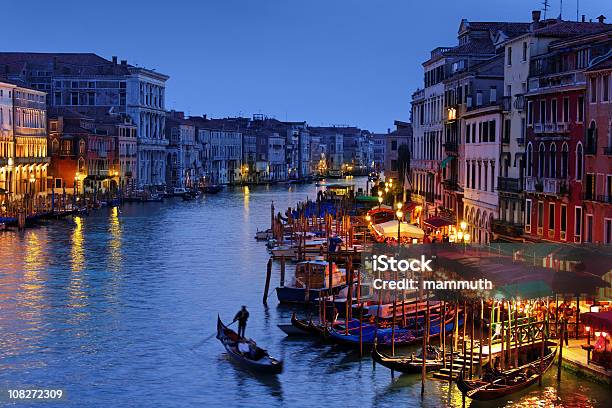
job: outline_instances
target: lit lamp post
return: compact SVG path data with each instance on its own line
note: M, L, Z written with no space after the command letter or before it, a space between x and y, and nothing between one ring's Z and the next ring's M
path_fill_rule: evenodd
M382 195L383 194L381 190L378 190L378 194L379 210L380 210L383 200Z
M466 233L467 226L467 222L463 221L459 224L460 229L457 233L456 238L457 236L457 241L455 242L463 243L464 247L464 253L465 251L466 246L470 241L471 237L469 233L467 231Z
M397 206L396 216L398 220L398 255L401 241L401 223L403 216L402 207L402 203L398 201Z
M35 186L35 181L36 181L33 173L30 173L29 183L30 197L31 212L33 213L34 211L34 196L35 190L34 192Z
M80 174L78 171L75 175L73 189L73 206L77 207L76 206L76 204L78 192L78 186Z
M364 236L364 244L367 244L367 238L371 225L372 225L371 221L371 217L368 213L365 218L368 223L368 227L367 231Z

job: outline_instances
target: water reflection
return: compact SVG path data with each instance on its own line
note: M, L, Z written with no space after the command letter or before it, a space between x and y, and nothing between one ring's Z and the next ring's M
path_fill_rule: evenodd
M150 205L133 204L117 209L100 210L85 218L76 217L22 233L0 233L2 256L0 278L0 387L22 384L45 385L59 383L66 387L71 399L61 406L77 407L88 406L223 406L272 407L326 405L377 407L461 406L461 394L446 382L428 381L424 398L420 397L420 376L391 377L390 371L378 365L374 371L370 359L328 344L307 339L287 339L275 325L289 321L292 310L277 307L273 288L278 282L278 267L275 263L268 309L262 305L262 293L268 255L263 244L252 239L257 229L270 227L270 201L281 213L297 201L316 197L315 185L278 185L230 189L193 201L172 200ZM258 377L230 363L215 338L202 342L214 332L217 315L230 320L242 304L248 305L251 315L246 333L285 361L285 371L276 381ZM534 406L604 406L609 390L583 381L564 371L560 389L553 375L547 376L542 387L532 387L513 397L483 404L465 400L468 407Z

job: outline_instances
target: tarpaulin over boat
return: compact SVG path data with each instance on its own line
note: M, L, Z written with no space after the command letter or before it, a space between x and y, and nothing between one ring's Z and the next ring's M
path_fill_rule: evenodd
M373 225L373 229L379 236L383 236L386 238L397 238L398 232L398 221L389 221L379 224ZM424 231L418 227L413 225L406 222L402 222L400 228L400 233L402 238L411 238L422 239L424 236Z

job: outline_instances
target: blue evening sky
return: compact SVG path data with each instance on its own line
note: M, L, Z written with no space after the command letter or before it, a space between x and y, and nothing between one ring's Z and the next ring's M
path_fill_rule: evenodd
M168 74L166 106L192 114L206 114L217 117L261 113L283 120L306 120L312 125L350 124L376 131L384 131L393 124L393 119L408 120L411 92L422 83L421 64L434 47L455 45L457 31L461 18L476 21L530 21L532 9L542 8L541 0L446 0L234 0L170 1L100 0L96 1L33 0L4 2L2 23L3 47L6 51L71 52L93 52L109 59L113 56ZM594 19L602 13L612 20L612 7L607 0L580 0L580 13ZM564 18L576 18L576 0L564 0ZM548 18L559 15L559 0L552 0Z

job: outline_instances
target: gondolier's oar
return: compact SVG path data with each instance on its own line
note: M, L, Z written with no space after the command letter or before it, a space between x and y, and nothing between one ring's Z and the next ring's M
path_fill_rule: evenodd
M192 347L192 350L197 348L199 347L208 341L212 338L218 334L216 333L214 333L212 334L203 340L199 343ZM229 327L237 321L233 321L233 322L227 325L226 327Z

